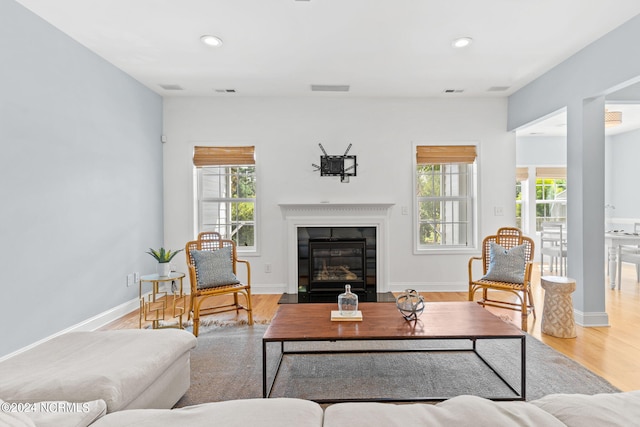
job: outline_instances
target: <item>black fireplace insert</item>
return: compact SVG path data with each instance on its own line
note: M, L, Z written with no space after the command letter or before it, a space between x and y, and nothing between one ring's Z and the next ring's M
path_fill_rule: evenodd
M337 302L337 296L345 290L345 285L350 284L352 292L356 293L361 301L376 301L376 266L375 227L307 227L298 233L298 302Z

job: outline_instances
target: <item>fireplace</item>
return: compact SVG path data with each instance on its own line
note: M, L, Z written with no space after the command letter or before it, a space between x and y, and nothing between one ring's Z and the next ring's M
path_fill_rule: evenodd
M283 297L288 302L337 302L337 295L344 291L345 282L333 285L337 288L323 294L310 292L310 273L313 269L309 266L309 240L319 239L318 243L345 240L366 239L364 267L365 274L364 291L359 292L360 300L375 301L376 293L378 297L389 292L387 233L389 215L394 203L323 203L283 203L279 204L286 225L287 235L286 256L288 273L286 290ZM316 283L316 290L329 283ZM349 270L355 268L349 264Z
M298 227L298 302L332 302L337 301L337 296L344 291L346 284L351 285L351 290L358 295L360 301L376 301L376 227Z

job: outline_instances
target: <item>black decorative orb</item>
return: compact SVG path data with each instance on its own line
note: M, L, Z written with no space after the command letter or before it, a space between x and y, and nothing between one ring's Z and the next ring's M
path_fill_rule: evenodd
M408 321L416 320L423 313L425 306L424 298L414 290L408 289L396 298L396 304L398 309L404 318Z

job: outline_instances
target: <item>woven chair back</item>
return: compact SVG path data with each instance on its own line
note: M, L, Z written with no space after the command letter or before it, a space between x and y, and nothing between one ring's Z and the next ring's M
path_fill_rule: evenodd
M223 239L206 239L204 240L199 240L191 241L186 244L187 262L189 269L193 271L194 274L198 274L195 268L195 263L193 258L192 251L196 250L209 251L215 251L227 247L231 247L231 258L233 271L236 275L236 261L237 257L236 250L236 246L235 241Z
M534 243L532 239L524 235L520 229L515 227L503 227L498 230L495 235L488 236L483 240L482 249L483 264L484 274L486 274L489 268L490 260L490 243L493 242L508 250L519 245L525 244L525 258L527 262L533 261L534 253Z

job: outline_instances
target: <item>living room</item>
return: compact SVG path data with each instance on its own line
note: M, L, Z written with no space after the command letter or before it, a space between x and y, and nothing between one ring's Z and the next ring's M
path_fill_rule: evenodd
M509 96L466 97L443 95L436 97L392 96L365 97L318 94L311 96L179 96L154 92L22 6L20 1L4 0L0 3L3 63L12 65L0 71L7 83L3 97L3 155L0 159L4 199L9 201L0 212L3 239L2 258L8 268L2 287L6 328L0 344L0 356L6 356L67 330L94 329L137 308L138 287L126 285L127 274L154 272L154 262L145 252L151 247L181 248L194 237L193 146L198 145L255 145L259 188L258 251L245 256L252 264L254 293L285 293L291 285L282 204L391 204L385 234L387 260L383 291L464 291L467 286L466 262L476 250L416 254L413 223L413 161L416 145L441 142L471 142L478 147L477 238L515 222L514 183L516 160L516 129L564 108L568 108L567 169L576 191L568 195L570 232L578 242L570 252L570 275L583 285L573 300L582 325L608 324L604 302L604 239L604 204L625 205L607 198L602 131L596 124L607 95L635 82L640 74L640 58L632 53L640 32L637 7L620 26ZM332 154L341 154L349 143L358 159L358 174L345 184L337 177L322 177L312 166L320 157L319 142ZM633 159L634 147L616 154L616 159ZM181 256L175 262L178 271L187 271Z

